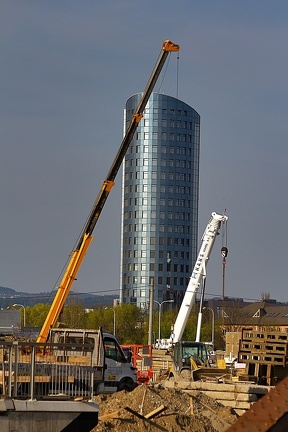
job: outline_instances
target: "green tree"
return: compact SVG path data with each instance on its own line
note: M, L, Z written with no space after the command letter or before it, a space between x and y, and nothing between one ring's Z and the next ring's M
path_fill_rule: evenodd
M80 304L74 301L72 301L66 306L65 306L62 314L60 319L61 321L61 325L68 328L86 328L86 313L84 307Z
M46 318L50 308L50 304L39 303L33 306L27 306L26 309L26 326L29 327L42 327Z
M89 329L99 329L101 326L103 329L105 310L102 308L96 308L88 312L86 319L86 328Z
M161 338L165 338L166 339L170 338L170 336L172 332L172 328L175 322L176 318L176 314L175 310L171 309L168 309L161 314L161 330L160 335L161 333ZM158 339L159 331L159 311L158 311L155 318L156 318L154 321L157 326L157 330L156 334Z
M114 319L115 321L115 331L118 341L122 344L133 344L137 343L139 344L143 343L143 338L145 315L136 305L130 304L122 304L115 307L102 307L89 312L86 321L86 328L97 329L101 327L103 332L114 333ZM145 343L147 343L146 339Z
M135 305L131 304L121 304L114 308L115 312L116 322L116 336L121 344L125 344L130 343L139 344L143 343L144 335L144 326L145 318L146 314L140 308Z

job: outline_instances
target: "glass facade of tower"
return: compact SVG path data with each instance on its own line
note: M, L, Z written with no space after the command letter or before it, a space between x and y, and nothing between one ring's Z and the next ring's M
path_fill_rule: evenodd
M166 300L174 300L174 304L181 304L197 255L198 215L200 124L200 116L194 109L178 99L156 93L152 93L143 116L125 157L123 168L121 246L120 295L120 302L131 303L147 309L150 289L154 288L154 299L159 302ZM124 118L124 127L128 126L142 95L137 93L127 100Z

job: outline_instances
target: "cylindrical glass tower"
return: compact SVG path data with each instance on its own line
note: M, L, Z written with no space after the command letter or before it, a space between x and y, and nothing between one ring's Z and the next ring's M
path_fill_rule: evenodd
M185 103L175 98L153 92L147 104L144 116L139 125L125 157L123 169L122 204L120 302L136 304L146 309L150 290L154 288L154 299L159 302L167 300L174 300L174 304L181 304L197 255L198 213L200 126L200 116L195 110ZM142 94L136 94L129 98L126 104L124 127L128 126Z

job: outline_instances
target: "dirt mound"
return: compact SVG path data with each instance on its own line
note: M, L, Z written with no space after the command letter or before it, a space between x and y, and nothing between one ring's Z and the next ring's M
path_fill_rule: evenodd
M186 431L201 432L223 432L232 424L237 420L237 416L233 410L222 405L200 392L195 392L191 395L184 392L175 390L162 388L161 385L148 387L144 385L140 385L132 392L119 392L109 395L99 395L95 399L99 404L100 409L98 425L93 430L93 432L116 431L135 432L163 431L170 432Z

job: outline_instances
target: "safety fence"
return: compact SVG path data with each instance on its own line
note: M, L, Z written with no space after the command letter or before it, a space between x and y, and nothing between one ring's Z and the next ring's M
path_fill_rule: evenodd
M96 354L97 356L97 362L95 362L95 347L91 344L64 344L54 343L42 344L27 342L6 342L0 341L0 396L5 397L24 399L53 399L57 398L68 399L82 398L85 399L91 399L96 392L98 384L103 382L103 376L104 368L102 359L100 360L99 350Z

